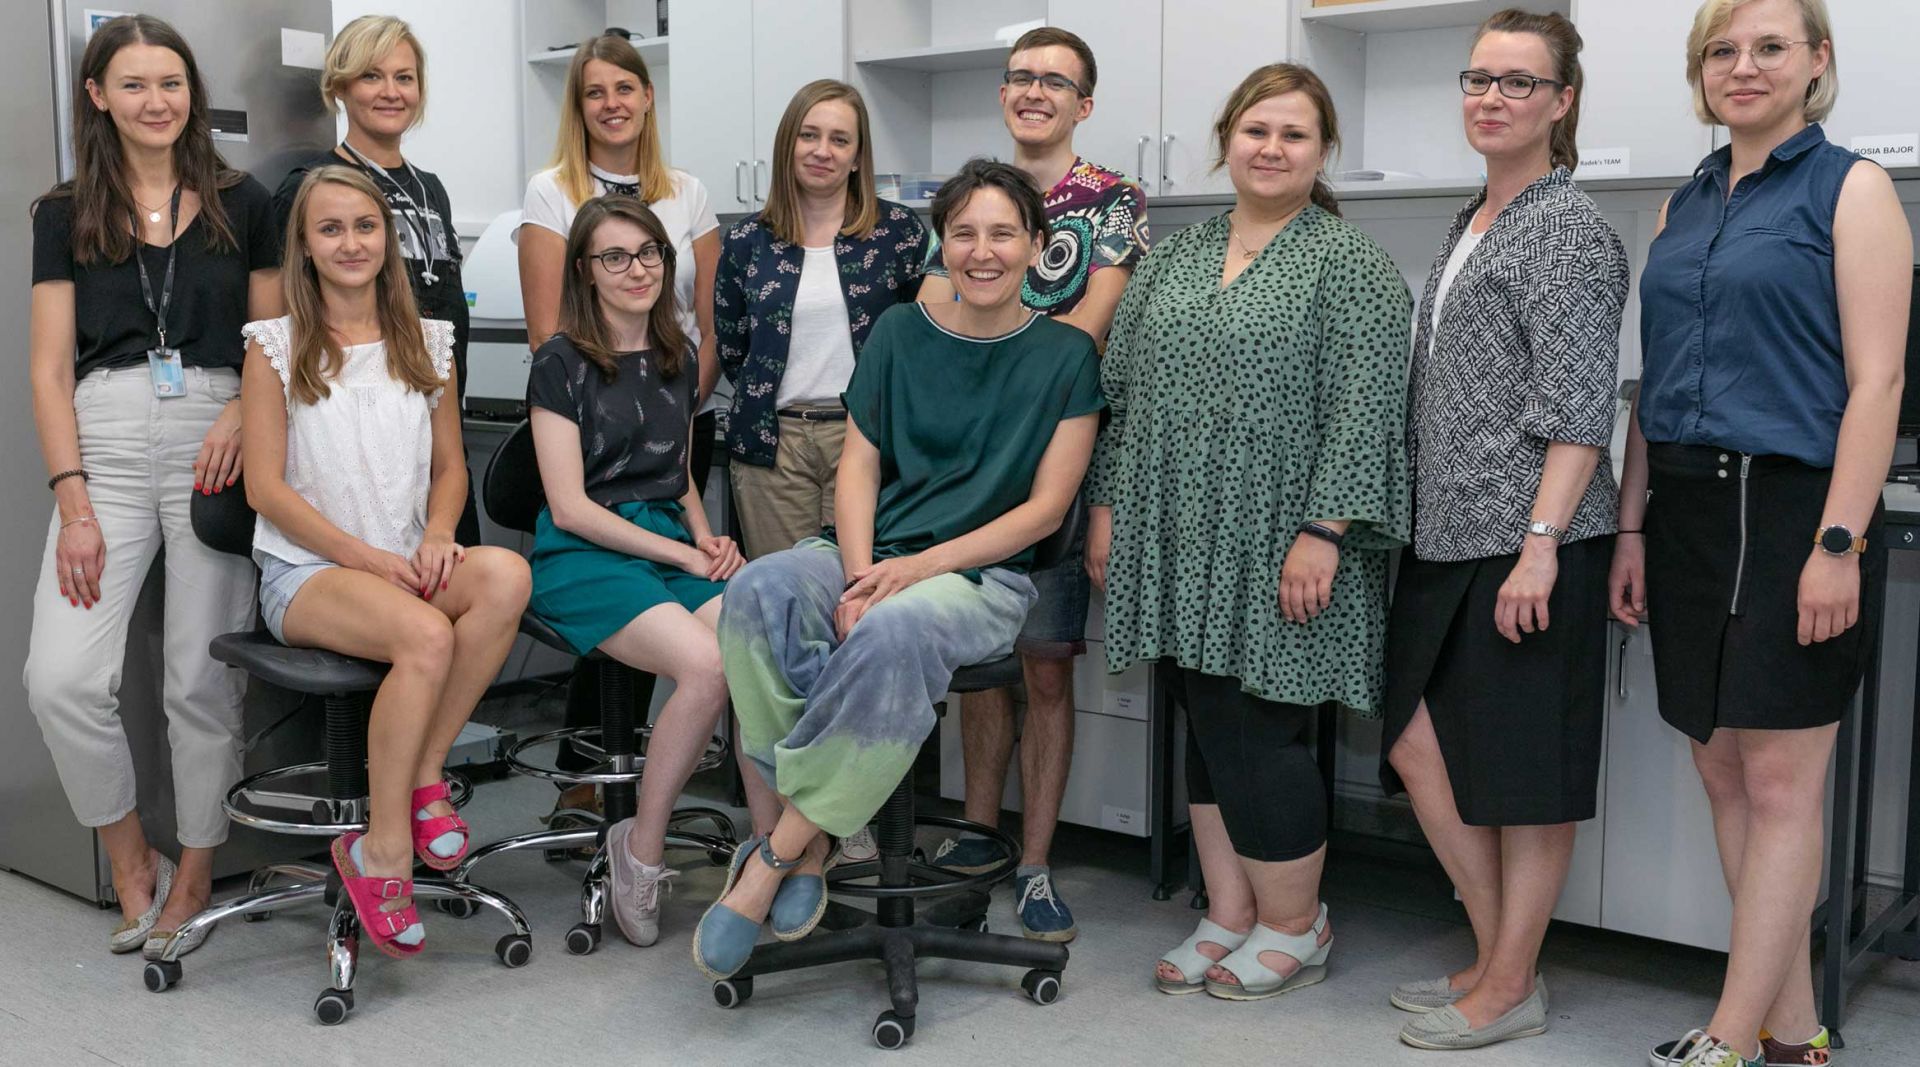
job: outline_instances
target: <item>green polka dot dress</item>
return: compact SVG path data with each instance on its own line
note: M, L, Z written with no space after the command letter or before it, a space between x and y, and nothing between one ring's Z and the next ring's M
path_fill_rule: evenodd
M1360 230L1316 206L1308 206L1224 289L1219 283L1230 233L1226 214L1180 231L1157 245L1132 278L1117 312L1101 380L1112 410L1089 473L1089 499L1114 508L1114 536L1108 571L1105 627L1110 671L1168 656L1187 668L1238 679L1245 691L1265 699L1303 705L1335 700L1370 718L1380 713L1388 554L1409 537L1410 511L1404 428L1412 296L1389 256ZM1330 519L1352 520L1333 585L1331 607L1305 625L1286 622L1277 605L1280 569L1302 523Z

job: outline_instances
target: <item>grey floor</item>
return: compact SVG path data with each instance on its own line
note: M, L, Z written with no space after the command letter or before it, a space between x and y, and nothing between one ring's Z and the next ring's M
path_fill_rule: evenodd
M1187 935L1196 919L1184 892L1168 903L1151 900L1144 843L1105 833L1067 828L1057 850L1057 882L1082 926L1059 1003L1041 1008L1022 996L1015 971L940 962L922 968L919 1030L907 1051L882 1054L868 1043L868 1027L887 1001L878 965L856 964L762 979L744 1009L721 1011L687 957L691 927L720 884L719 871L688 853L656 947L637 950L613 934L592 957L568 956L560 937L577 918L577 865L551 865L536 857L501 857L481 880L519 902L535 929L535 958L521 970L504 969L491 951L505 924L485 915L461 922L427 911L432 953L404 964L367 951L352 1017L341 1027L321 1028L309 1007L326 982L322 908L288 911L261 925L228 921L186 964L181 985L159 996L142 989L139 957L111 957L104 943L117 917L27 879L0 872L0 1064L65 1064L818 1063L861 1062L884 1054L929 1063L1133 1063L1432 1064L1437 1058L1489 1065L1643 1064L1645 1046L1706 1020L1723 960L1712 954L1574 927L1554 927L1543 966L1553 997L1550 1033L1471 1057L1414 1052L1394 1040L1406 1017L1385 1004L1392 983L1457 967L1472 945L1462 916L1437 873L1346 853L1334 856L1325 893L1338 934L1327 983L1254 1005L1158 994L1149 982L1152 960ZM1845 1026L1845 1065L1920 1063L1920 965L1884 960L1869 965ZM551 786L519 779L482 784L468 813L483 835L523 832L551 805ZM1010 896L996 896L995 928L1014 929Z

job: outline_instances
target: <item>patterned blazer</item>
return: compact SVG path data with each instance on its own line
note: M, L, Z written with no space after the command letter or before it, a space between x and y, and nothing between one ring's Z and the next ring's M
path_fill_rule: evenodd
M800 245L778 239L755 213L730 228L724 238L715 285L715 335L721 368L735 388L727 435L728 449L733 460L763 467L774 465L778 436L776 399L788 356L794 304L805 253ZM893 304L911 302L917 294L926 254L927 231L917 216L907 207L882 199L876 227L865 237L838 236L834 245L856 358L879 314Z
M1457 275L1434 329L1433 302L1451 253L1486 198L1484 190L1461 209L1431 269L1417 315L1409 389L1408 449L1415 477L1414 549L1422 561L1460 561L1517 553L1522 546L1550 441L1609 448L1615 421L1619 333L1629 286L1629 267L1622 241L1563 166L1529 186L1499 215ZM1603 456L1569 523L1569 541L1613 533L1617 525L1617 494L1610 462Z

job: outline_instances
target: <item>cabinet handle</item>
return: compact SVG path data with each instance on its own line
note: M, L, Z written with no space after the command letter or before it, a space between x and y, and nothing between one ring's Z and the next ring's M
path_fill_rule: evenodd
M743 176L748 164L746 160L738 160L736 164L734 175L736 200L744 205L750 203L743 190Z
M1617 683L1617 694L1620 700L1628 700L1628 651L1633 634L1629 631L1624 633L1619 642L1617 653L1616 673Z
M764 202L765 197L761 190L761 177L762 169L767 166L765 160L754 160L752 167L753 176L751 186L753 197L756 202Z
M1165 134L1162 139L1160 156L1161 184L1163 193L1174 184L1169 172L1168 159L1169 150L1175 139L1175 134Z
M1144 183L1149 180L1146 171L1146 149L1152 139L1150 135L1143 135L1138 138L1136 149L1136 169L1135 173L1139 180Z

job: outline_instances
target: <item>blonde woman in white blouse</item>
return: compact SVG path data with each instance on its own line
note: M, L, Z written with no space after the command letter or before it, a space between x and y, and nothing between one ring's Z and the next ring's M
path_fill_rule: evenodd
M289 316L248 324L242 403L247 498L259 514L253 552L262 570L260 606L270 632L288 646L320 648L393 665L372 702L368 742L370 828L335 841L334 859L365 931L383 953L405 957L421 952L425 934L410 898L414 860L440 871L455 866L467 851L468 830L447 802L442 773L447 751L506 656L531 587L527 563L508 549L460 546L452 538L468 488L457 405L439 403L455 390L450 323L419 318L385 201L362 171L327 165L308 175L294 201L283 275ZM399 881L399 892L371 888Z

